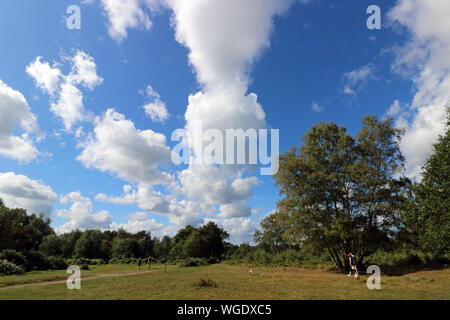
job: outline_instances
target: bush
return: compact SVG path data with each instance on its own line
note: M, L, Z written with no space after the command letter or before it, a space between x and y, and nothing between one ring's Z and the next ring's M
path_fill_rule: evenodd
M0 254L0 260L6 260L18 266L24 267L26 264L26 260L23 254L20 252L10 249L5 249L7 250L3 250Z
M15 274L22 274L25 272L24 269L20 266L18 266L11 262L2 259L1 261L0 259L0 274L8 275Z
M38 251L32 250L30 250L26 255L26 265L25 267L26 271L37 270L47 270L51 267L50 266L48 259L44 254Z
M217 288L217 284L212 280L208 279L203 279L203 278L196 282L194 284L195 287L199 287L201 288L206 287Z
M47 258L49 269L54 270L60 270L67 269L68 265L67 262L61 257L51 256Z
M80 258L76 258L74 259L68 259L67 262L68 264L75 265L84 265L82 264L91 265L101 265L106 264L108 263L104 260L102 259L98 259Z
M184 260L180 263L180 267L191 267L204 266L209 264L207 260L204 258L192 258L192 257Z
M403 267L427 265L433 262L433 258L430 256L422 252L413 250L404 250L392 252L388 252L379 250L371 256L369 260L370 264L375 264L381 267L390 268L403 268Z
M138 260L139 259L133 258L120 258L116 257L109 260L109 264L137 264ZM144 263L144 260L141 262Z

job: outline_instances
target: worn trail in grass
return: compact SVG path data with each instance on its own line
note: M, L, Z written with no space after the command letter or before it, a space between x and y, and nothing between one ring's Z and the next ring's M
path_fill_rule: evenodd
M89 282L82 279L81 290L67 290L65 282L68 276L64 271L17 276L0 277L0 286L6 287L0 293L0 299L220 299L350 299L450 299L450 269L424 271L398 276L382 276L382 290L369 290L366 285L367 276L363 274L359 280L331 271L308 269L294 267L286 268L280 267L272 268L268 267L254 268L255 275L248 275L246 266L217 264L209 266L183 268L175 266L167 266L167 273L163 272L164 266L158 266L150 272L143 271L137 272L136 267L115 265L97 266L92 270L82 272L82 278L90 278ZM37 286L13 287L11 286L24 285L28 281L35 283L44 283L48 277L61 277L57 283L47 283ZM202 278L213 280L217 287L199 287L195 284Z

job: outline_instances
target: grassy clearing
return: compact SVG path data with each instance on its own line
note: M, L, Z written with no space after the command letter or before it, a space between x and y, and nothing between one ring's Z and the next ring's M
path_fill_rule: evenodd
M331 271L308 269L293 267L268 267L254 268L254 275L248 274L246 266L220 264L208 266L183 268L175 266L167 266L167 273L162 272L165 266L157 265L151 268L155 271L141 274L135 275L137 268L132 265L115 265L93 266L91 271L82 271L82 279L99 276L104 277L82 281L80 290L67 290L65 283L36 285L45 281L66 280L68 276L64 271L53 271L34 273L21 276L5 276L0 279L0 299L220 299L350 299L450 299L450 269L424 271L398 276L382 276L382 290L368 290L366 286L367 276L363 275L359 280ZM213 281L217 286L199 286L198 284L203 279ZM21 285L27 283L31 284L21 288L5 287L13 285Z

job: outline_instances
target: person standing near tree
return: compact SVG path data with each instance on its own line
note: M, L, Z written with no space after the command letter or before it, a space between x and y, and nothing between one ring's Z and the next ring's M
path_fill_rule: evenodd
M147 262L148 269L152 268L151 267L151 256L149 256Z
M141 264L142 263L142 259L143 258L139 257L138 262L138 270L140 270Z
M350 277L352 273L352 270L356 271L355 272L355 278L358 278L359 276L357 268L355 256L351 253L348 254L348 255L350 270L348 275L346 276Z

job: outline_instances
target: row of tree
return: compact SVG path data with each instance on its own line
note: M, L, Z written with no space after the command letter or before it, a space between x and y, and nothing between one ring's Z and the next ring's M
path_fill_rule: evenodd
M355 137L348 134L345 128L334 123L319 123L303 136L303 143L300 148L292 148L281 157L279 171L275 178L282 198L277 205L277 211L264 219L254 237L256 242L270 252L277 252L293 247L321 252L325 249L337 268L341 269L347 266L347 254L351 252L356 255L359 264L365 264L376 251L381 249L389 251L410 248L438 255L448 253L450 248L450 176L449 119L445 135L440 137L422 171L423 178L420 182L412 181L404 176L404 158L399 147L403 130L395 127L392 118L380 120L373 115L362 118L362 128Z
M52 262L55 268L64 267L66 261L76 259L96 259L107 262L113 259L118 262L131 258L150 257L154 260L178 260L190 257L219 261L222 257L228 245L226 240L229 236L225 231L212 222L197 228L188 226L180 230L173 238L165 236L161 239L151 236L150 232L143 231L133 234L121 229L117 231L86 230L86 231L75 230L69 233L57 235L50 225L50 219L46 219L43 215L29 214L22 208L8 209L0 199L0 260L7 260L22 267L26 270L51 268Z

